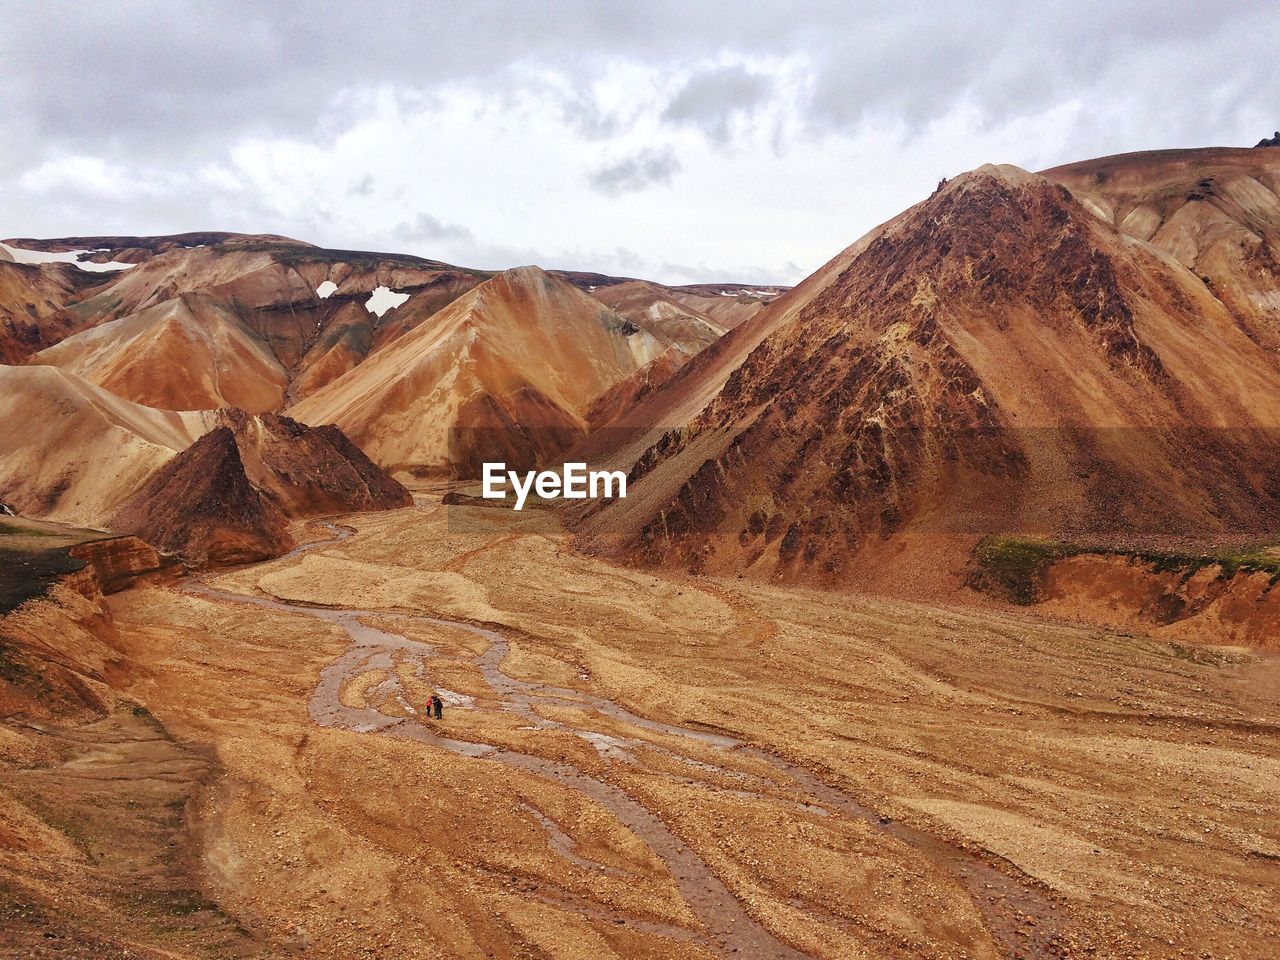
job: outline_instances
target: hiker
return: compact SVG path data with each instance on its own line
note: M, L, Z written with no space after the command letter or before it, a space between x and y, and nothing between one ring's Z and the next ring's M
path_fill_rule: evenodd
M431 699L431 706L434 718L438 720L442 718L442 711L443 703L440 697L433 693Z

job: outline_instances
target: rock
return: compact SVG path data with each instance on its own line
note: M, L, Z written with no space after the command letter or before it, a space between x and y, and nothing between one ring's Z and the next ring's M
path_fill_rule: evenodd
M71 547L69 551L71 556L84 560L92 569L100 590L105 594L115 593L130 586L140 577L173 566L172 560L161 556L152 546L135 536L124 536L107 539L91 541Z

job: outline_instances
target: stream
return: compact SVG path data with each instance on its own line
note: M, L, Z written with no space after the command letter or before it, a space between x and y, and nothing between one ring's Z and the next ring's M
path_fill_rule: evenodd
M197 578L188 581L183 589L206 598L308 616L343 628L351 639L352 647L324 668L308 703L310 717L320 726L420 741L467 757L484 758L552 780L599 802L661 858L702 927L702 931L621 917L585 902L567 903L541 895L538 899L610 922L702 945L718 955L777 960L798 960L809 956L775 937L751 916L714 872L659 816L615 785L563 761L558 762L491 744L462 740L437 732L437 725L419 722L395 667L407 666L427 685L434 646L367 625L363 618L399 619L465 631L488 642L474 661L502 709L515 713L532 729L567 732L590 743L603 758L636 764L639 750L662 752L681 761L691 769L743 781L736 795L778 803L780 798L750 783L777 784L685 756L656 742L595 731L544 717L538 707L571 707L605 716L642 730L699 743L757 761L772 771L791 793L803 797L794 808L817 816L850 816L920 852L960 883L976 905L1001 952L1008 957L1050 958L1064 955L1067 918L1062 908L1038 887L1020 881L976 854L932 834L885 817L826 783L810 770L731 737L647 719L601 697L567 688L515 679L501 670L510 646L499 632L471 623L397 611L334 608L220 590ZM372 671L384 672L387 678L369 691L365 702L395 698L411 717L393 717L374 708L345 706L339 695L350 680ZM575 864L599 871L617 872L580 856L571 837L541 812L530 806L525 809L542 826L554 851ZM347 539L355 531L325 522L331 538L298 546L286 558ZM448 710L470 708L471 697L436 687ZM791 902L799 910L813 909L802 901Z

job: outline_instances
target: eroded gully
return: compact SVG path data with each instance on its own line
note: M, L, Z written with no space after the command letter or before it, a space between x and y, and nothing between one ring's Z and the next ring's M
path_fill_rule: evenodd
M520 715L531 729L564 731L590 742L603 757L634 763L639 750L667 753L694 769L745 782L734 793L775 803L780 800L738 772L685 756L654 741L605 734L542 716L537 707L571 707L605 716L643 730L705 744L768 765L801 800L793 805L815 815L848 815L916 849L956 879L978 907L998 947L1008 957L1055 957L1063 954L1066 918L1061 907L1036 886L1020 881L974 853L921 830L886 818L827 784L813 772L731 737L643 718L606 699L572 689L520 680L502 671L509 644L500 633L475 624L398 611L335 608L221 590L194 578L183 589L209 599L305 615L343 628L353 646L324 669L309 702L309 714L317 724L354 732L385 735L431 744L467 757L486 758L554 781L595 799L639 838L663 861L704 930L622 918L585 903L571 904L579 912L673 938L696 942L722 955L792 960L809 956L777 938L753 918L707 864L652 811L618 787L572 765L486 743L453 738L411 718L391 716L375 708L346 706L339 695L350 680L375 671L386 675L365 699L396 699L410 715L416 712L405 696L397 665L410 668L426 684L435 646L367 625L361 618L400 619L465 631L487 641L486 650L474 659L500 708ZM530 807L528 811L543 826L553 849L572 862L598 870L612 870L577 856L572 839L540 811ZM331 537L297 547L288 557L344 540L355 531L326 522ZM451 709L472 707L471 697L434 687Z

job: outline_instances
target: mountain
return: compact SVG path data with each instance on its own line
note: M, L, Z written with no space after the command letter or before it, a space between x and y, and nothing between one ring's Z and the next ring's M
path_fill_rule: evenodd
M585 434L587 408L597 396L673 346L695 351L711 329L698 322L694 339L664 323L627 320L562 279L534 267L522 267L490 279L444 308L433 318L373 354L367 361L290 408L290 414L307 423L335 422L376 462L391 470L475 476L484 460L503 460L514 466L531 464L561 450Z
M83 331L38 354L32 362L64 367L137 402L173 409L210 409L233 404L256 412L274 410L353 368L372 350L418 324L479 281L477 274L413 256L325 250L281 237L194 233L183 238L75 238L57 241L14 241L51 248L112 241L95 256L130 256L139 262L83 294L67 299L54 315L66 329ZM408 298L397 309L375 313L366 307L376 289L383 288Z
M6 361L58 366L140 404L176 411L234 406L254 412L278 411L300 401L358 366L493 275L407 255L324 249L284 237L206 232L162 237L83 237L9 240L0 249L30 263L0 264L0 348ZM760 310L778 290L737 285L676 288L600 275L559 273L559 277L609 304L612 297L628 297L621 314L687 358L715 340L729 327ZM3 285L6 272L22 280Z
M163 551L178 555L191 564L248 562L278 556L293 547L287 521L300 517L412 506L412 498L402 486L370 462L335 426L309 427L288 418L268 413L257 417L238 410L224 410L217 413L217 426L154 473L140 491L120 507L108 524L114 530L135 534Z
M593 431L616 422L673 377L692 356L677 346L671 346L643 366L616 383L593 400L585 415L588 431Z
M1275 351L1280 344L1280 159L1266 150L1221 148L1205 150L1173 150L1130 154L1058 167L1044 172L1044 176L1066 186L1091 211L1128 236L1147 243L1195 273L1242 324L1248 335Z
M692 355L719 339L727 329L713 322L709 317L678 300L676 291L637 279L591 290L593 297L634 323L672 342L679 342Z
M402 486L374 464L335 425L310 427L290 418L270 413L254 416L238 410L224 410L219 412L219 421L232 430L248 480L289 518L412 506L412 498Z
M256 417L237 410L174 413L133 403L53 366L0 366L0 420L22 428L0 431L0 500L24 516L139 535L156 546L196 562L260 559L289 549L287 522L291 518L408 506L413 502L403 487L380 470L334 426L309 427L270 412Z
M670 288L670 295L688 309L697 311L725 329L732 329L760 313L787 288L779 286L765 287L755 285L735 284L697 284Z
M203 410L234 406L256 411L276 410L282 403L289 376L266 342L252 333L239 318L229 300L200 293L184 293L119 319L96 325L35 354L28 363L59 367L138 404L169 410Z
M626 314L628 306L642 309L652 302L664 302L676 305L684 313L702 318L722 329L731 329L753 317L787 290L785 286L709 283L678 286L667 286L634 278L617 277L596 273L556 270L550 272Z
M253 235L216 231L203 231L180 234L155 236L92 236L53 238L11 238L1 242L9 247L39 254L78 254L74 259L82 263L97 264L112 262L134 265L145 261L158 254L176 250L248 242L289 246L307 245L283 236L268 234Z
M293 547L286 516L249 482L232 428L220 425L160 469L109 521L111 528L135 534L163 552L180 556L189 564L253 562L281 555Z
M876 228L828 262L799 285L780 294L770 304L671 374L660 382L670 384L660 390L645 388L642 373L616 386L615 390L632 392L634 396L615 405L607 394L596 400L593 423L609 428L590 433L565 456L614 469L630 471L642 457L654 461L650 448L667 446L682 427L697 416L724 386L730 375L767 336L795 321L803 309L883 231L908 213ZM645 499L634 495L610 505L604 514L583 529L608 536L609 541L630 538L649 519L653 498L672 497L686 478L678 471L657 463L644 487ZM596 507L588 504L583 512L592 513Z
M98 439L91 452L73 444L59 473L50 475L62 453L24 473L13 460L3 477L17 506L36 515L100 525L155 470L206 430L214 410L233 407L256 415L292 409L318 425L338 420L382 462L420 472L447 469L451 445L458 475L473 474L489 455L526 465L584 437L594 400L600 417L616 417L722 335L725 327L690 302L754 313L777 292L771 288L677 288L598 275L547 274L530 267L500 276L406 255L324 249L283 236L203 232L159 237L89 236L48 239L14 238L0 244L0 361L59 370L65 376L22 376L71 398L37 430L9 436L10 445L34 457L51 429ZM153 424L183 423L184 431L155 444ZM87 478L111 457L118 442L119 468ZM604 306L589 290L618 303L621 313ZM205 411L175 419L164 411Z
M85 526L98 526L157 469L210 429L211 413L179 413L152 409L123 399L72 374L50 367L0 366L0 421L7 425L0 432L0 499L23 515Z
M592 295L627 319L665 339L672 344L668 349L597 397L587 412L588 429L593 430L618 418L671 377L691 358L724 335L725 330L698 311L681 302L673 290L646 281L632 280L592 289Z
M921 567L949 565L937 535L970 544L983 533L1009 530L1096 537L1139 537L1152 532L1200 537L1273 530L1280 514L1280 488L1272 467L1280 450L1280 366L1267 332L1269 297L1277 296L1267 223L1280 161L1266 151L1188 151L1175 164L1198 175L1203 163L1237 165L1259 189L1232 182L1233 206L1180 197L1217 212L1151 204L1169 224L1194 214L1215 227L1200 234L1193 266L1221 271L1208 280L1153 241L1124 233L1103 209L1049 179L1009 167L984 167L944 184L931 197L869 234L804 283L708 349L617 424L597 459L631 468L629 497L576 519L583 542L648 561L817 582L911 582ZM1160 183L1166 159L1126 161ZM1115 158L1083 177L1127 166Z
M58 263L17 263L4 247L0 245L0 363L11 364L21 363L33 353L63 338L77 328L77 322L61 314L62 306L87 286L101 282L101 276L88 273L68 264Z

